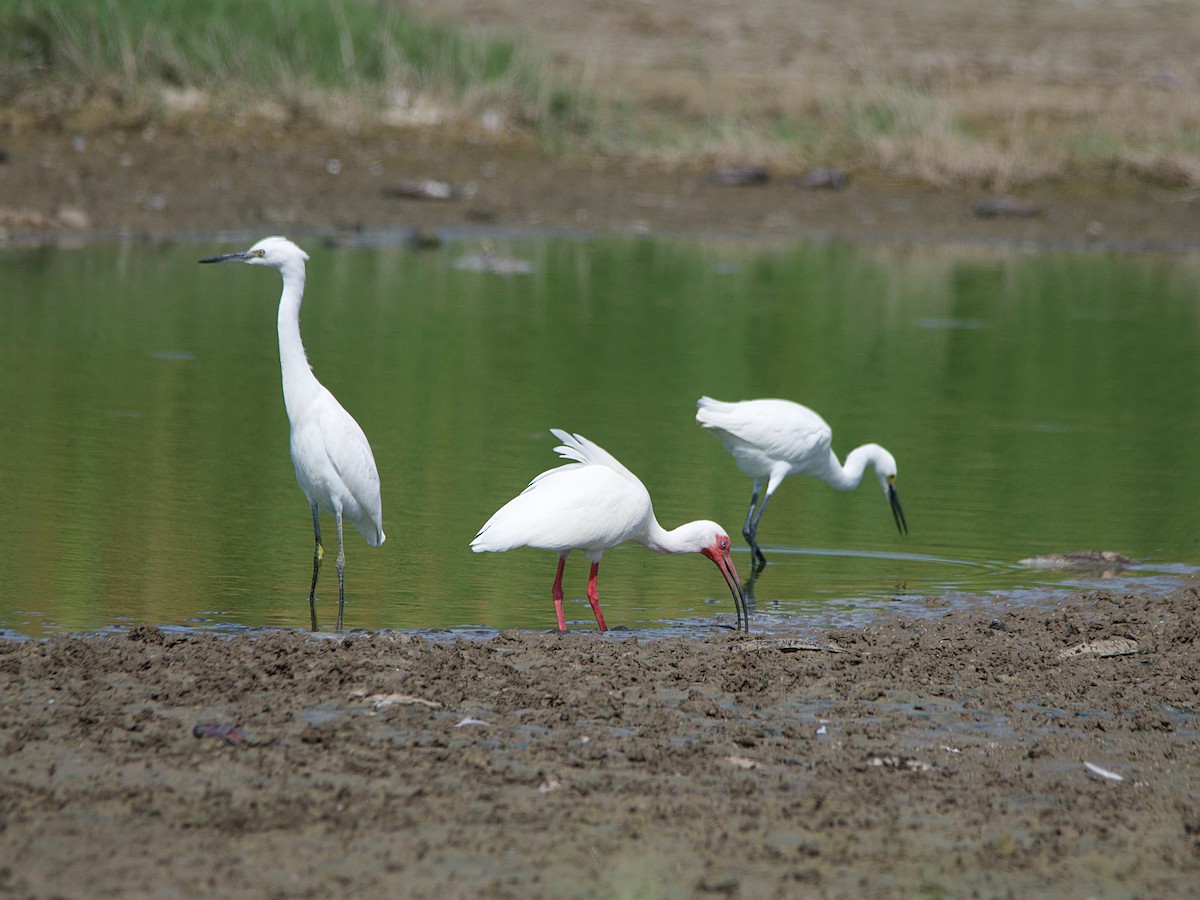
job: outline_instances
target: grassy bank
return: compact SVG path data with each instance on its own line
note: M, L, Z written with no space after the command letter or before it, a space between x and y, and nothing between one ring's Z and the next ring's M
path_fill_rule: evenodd
M550 82L537 58L513 41L478 35L444 25L418 22L390 3L379 0L101 0L0 0L0 102L50 115L66 115L91 105L113 108L123 115L169 114L173 109L226 111L274 108L326 118L350 115L403 124L434 124L492 112L494 117L549 136L578 124L581 103L567 90Z
M1123 171L1170 190L1200 189L1200 75L1188 36L1199 19L1188 3L1166 0L1154 7L1096 1L1082 18L1071 4L1029 5L1003 0L966 12L956 0L859 0L851 10L839 3L813 2L800 13L778 0L752 0L738 8L667 1L650 11L618 5L600 10L569 0L556 10L504 0L399 3L395 0L116 0L0 0L0 113L102 126L152 118L259 115L282 120L499 130L529 134L552 148L686 167L761 164L781 173L825 165L940 185L973 184L1003 190L1034 181ZM495 36L503 33L531 35L536 44ZM468 24L483 18L490 24L487 35Z

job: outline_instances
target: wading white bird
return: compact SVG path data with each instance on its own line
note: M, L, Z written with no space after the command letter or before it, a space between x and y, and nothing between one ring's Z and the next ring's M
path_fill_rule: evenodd
M381 545L386 540L382 525L380 480L370 445L361 427L314 375L307 360L300 333L299 316L306 278L305 262L310 258L304 251L285 237L273 236L262 239L248 250L202 259L201 263L236 261L273 268L282 275L283 288L278 311L278 335L284 402L290 425L290 451L298 483L311 507L315 539L312 580L309 599L312 631L316 631L315 588L324 551L321 540L319 514L322 510L335 517L338 543L337 567L339 596L337 631L343 630L345 556L343 542L343 518L352 523L372 547Z
M597 588L599 562L605 550L633 540L658 553L700 552L718 566L734 598L738 629L748 626L744 595L730 555L730 540L723 527L712 521L693 521L667 532L656 520L649 493L640 480L613 456L588 439L556 428L550 431L563 444L554 449L560 456L573 462L538 474L523 492L508 502L487 521L470 545L475 552L504 551L524 546L558 552L559 560L552 591L559 631L566 631L562 582L566 559L572 550L582 550L591 560L587 595L601 632L606 630Z
M742 471L754 479L753 493L742 533L751 549L753 571L758 572L767 563L756 540L758 526L768 501L785 478L792 475L805 475L820 478L840 491L857 488L867 465L872 466L889 502L898 530L907 534L907 526L894 484L897 473L896 461L888 451L877 444L866 444L853 449L842 466L831 447L832 429L816 412L800 404L781 399L762 399L731 403L703 397L698 400L697 422L717 435ZM760 505L758 499L765 481L766 488Z

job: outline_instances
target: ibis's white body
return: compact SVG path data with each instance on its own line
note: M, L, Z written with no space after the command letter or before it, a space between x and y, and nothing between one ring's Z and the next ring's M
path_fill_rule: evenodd
M552 428L552 432L562 443L555 451L572 462L537 475L526 489L499 509L480 530L470 546L476 552L502 552L522 546L555 551L561 559L553 591L560 630L566 630L561 604L561 579L566 556L575 549L586 553L592 562L588 596L602 631L606 627L599 606L595 580L603 551L632 540L660 553L702 552L720 567L738 604L739 624L742 616L740 585L729 557L729 539L719 524L702 519L668 531L656 521L649 493L638 477L600 446L579 435Z
M485 523L470 546L477 552L490 551L500 552L524 546L560 552L583 551L595 562L604 551L627 541L638 540L649 545L650 535L663 531L655 519L649 493L637 477L601 447L579 436L573 437L557 429L552 432L565 444L556 451L579 464L568 464L540 473L522 493L510 500Z

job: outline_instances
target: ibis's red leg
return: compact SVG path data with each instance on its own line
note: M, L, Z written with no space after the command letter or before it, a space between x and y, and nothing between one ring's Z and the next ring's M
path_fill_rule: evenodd
M601 631L606 631L607 627L600 607L599 600L597 583L599 562L593 562L591 566L587 591L587 595L595 616L597 622Z
M554 600L557 618L558 631L563 632L567 631L565 620L563 605L563 601L564 595L562 585L562 581L565 565L566 555L560 555L556 576L552 590L552 595Z

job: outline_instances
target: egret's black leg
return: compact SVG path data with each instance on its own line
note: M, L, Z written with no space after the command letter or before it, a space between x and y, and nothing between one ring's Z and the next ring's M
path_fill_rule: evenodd
M752 573L761 567L758 561L762 554L756 543L755 536L756 527L755 510L758 503L759 491L759 485L756 481L742 532L744 537L751 550L751 569ZM762 565L766 565L764 559Z
M317 583L320 564L323 558L324 553L321 540L318 508L314 505L312 509L315 540L313 563L313 573L309 599L310 607L311 629L314 632L318 630L315 606L315 591Z
M766 560L756 540L757 528L770 497L770 493L765 494L761 504L755 509L759 493L756 484L743 532L744 537L751 548L752 562L752 574L756 574L766 566Z
M336 562L339 590L339 602L336 632L340 633L343 629L344 599L344 579L345 559L343 543L343 527L342 516L339 511L336 515L338 545L338 553Z

